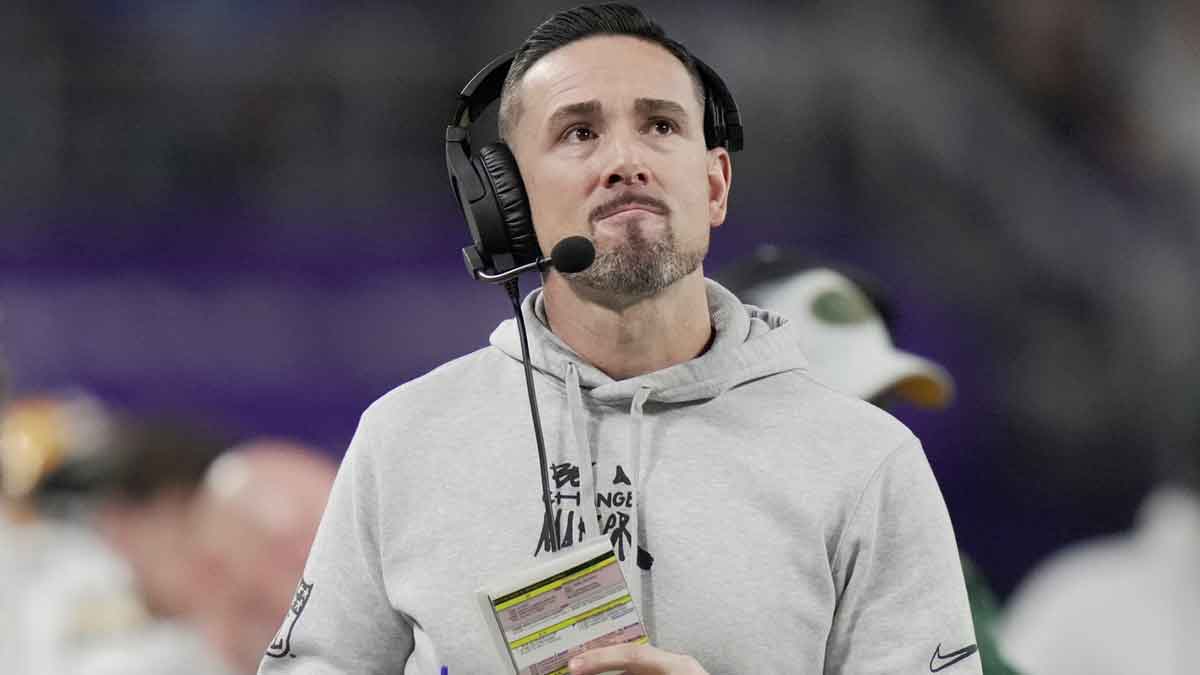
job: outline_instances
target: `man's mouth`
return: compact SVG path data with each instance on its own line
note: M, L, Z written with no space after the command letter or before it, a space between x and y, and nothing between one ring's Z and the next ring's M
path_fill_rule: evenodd
M634 213L645 214L662 215L659 210L639 205L631 205L615 210L600 218L599 220L606 220L615 216Z
M644 196L630 196L615 200L594 210L592 214L592 221L597 222L623 213L638 212L660 215L668 214L668 209L665 203L653 198Z

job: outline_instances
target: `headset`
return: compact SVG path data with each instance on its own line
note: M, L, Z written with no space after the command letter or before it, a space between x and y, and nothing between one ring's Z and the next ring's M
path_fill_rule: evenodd
M494 59L475 75L462 90L445 136L447 166L452 190L466 219L473 243L463 249L464 262L471 277L481 280L503 276L543 260L532 223L527 195L516 161L507 145L502 142L489 143L472 155L469 129L484 110L500 97L504 82L517 50ZM743 131L739 110L723 80L706 64L692 56L704 88L704 133L707 148L724 147L733 153L743 146Z

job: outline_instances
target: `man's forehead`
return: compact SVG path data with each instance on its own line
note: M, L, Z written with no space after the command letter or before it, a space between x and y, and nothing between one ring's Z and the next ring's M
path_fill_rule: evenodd
M676 101L695 115L700 112L691 75L677 57L660 45L637 37L605 35L582 39L555 50L538 61L526 72L521 84L521 96L529 116L542 121L560 107L587 101L599 101L602 108L611 108L613 103L605 99L615 96L627 97L629 106L639 99L650 99Z

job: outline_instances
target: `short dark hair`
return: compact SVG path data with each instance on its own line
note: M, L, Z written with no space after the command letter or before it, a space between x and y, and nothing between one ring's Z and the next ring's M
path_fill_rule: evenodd
M501 139L507 140L521 113L519 100L515 92L525 73L539 60L554 51L580 39L600 35L622 35L636 37L661 46L675 56L686 68L692 79L702 108L705 100L705 87L699 70L690 52L680 43L668 37L661 26L647 17L638 9L627 4L609 3L597 5L582 6L555 13L536 28L516 52L502 88L499 110L499 133Z

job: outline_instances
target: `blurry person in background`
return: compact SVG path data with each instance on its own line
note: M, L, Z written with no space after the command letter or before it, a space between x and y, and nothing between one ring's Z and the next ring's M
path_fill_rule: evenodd
M5 478L3 446L0 443L0 588L12 588L14 583L21 578L19 556L23 551L24 545L20 540L21 534L18 516L3 488ZM17 658L16 631L16 609L14 601L15 593L0 593L0 663L9 666L15 663ZM2 420L8 393L8 370L4 359L0 355L0 420Z
M725 269L717 278L746 302L782 313L796 325L802 350L809 359L813 376L836 390L867 400L885 409L895 401L938 411L947 407L953 399L953 378L943 367L927 359L895 348L889 336L894 313L881 286L857 274L816 266L795 252L764 245L754 255ZM1001 675L1015 672L1000 655L994 638L995 600L983 578L969 561L964 558L964 569L984 675Z
M884 403L894 397L922 408L941 410L950 405L954 395L954 380L943 367L927 359L895 348L890 337L894 311L880 285L862 274L840 267L836 269L823 266L795 251L772 245L761 245L753 254L731 264L716 275L716 279L749 304L776 311L797 324L802 349L815 378L838 391L878 403Z
M242 442L219 457L209 470L197 500L196 537L200 540L202 577L196 581L205 590L195 613L196 622L210 644L234 673L254 673L264 652L270 648L280 624L279 618L288 613L337 470L334 460L314 449L289 440L267 438Z
M885 409L897 401L928 410L945 410L954 398L954 378L940 364L894 347L891 337L896 311L881 285L863 274L848 270L819 266L797 252L771 245L762 245L751 255L722 270L716 278L745 302L784 314L796 327L800 343L814 377L834 389L868 401ZM964 554L963 565L983 675L1012 675L1017 672L1001 656L996 637L997 604L993 593L976 566Z
M224 446L207 429L181 422L138 420L112 413L93 398L19 400L10 407L4 423L6 489L21 495L38 518L61 529L37 564L19 582L19 633L23 654L19 668L4 671L20 675L177 673L216 674L224 672L186 620L205 590L195 585L196 548L192 534L191 499L206 469Z
M54 498L53 490L46 490L47 483L85 482L78 465L99 466L92 460L111 444L112 420L100 402L81 391L16 399L7 405L0 416L0 584L5 589L0 595L0 662L8 673L34 673L29 662L34 641L25 611L33 602L26 597L30 587L39 584L54 561L90 554L99 543L87 528L71 523L62 511L64 504Z
M1184 453L1176 454L1167 464L1166 476L1142 503L1132 531L1080 541L1053 554L1030 573L1012 595L1003 614L1001 639L1014 661L1029 672L1062 675L1114 675L1132 673L1179 675L1197 673L1196 651L1200 625L1200 434L1196 434Z

